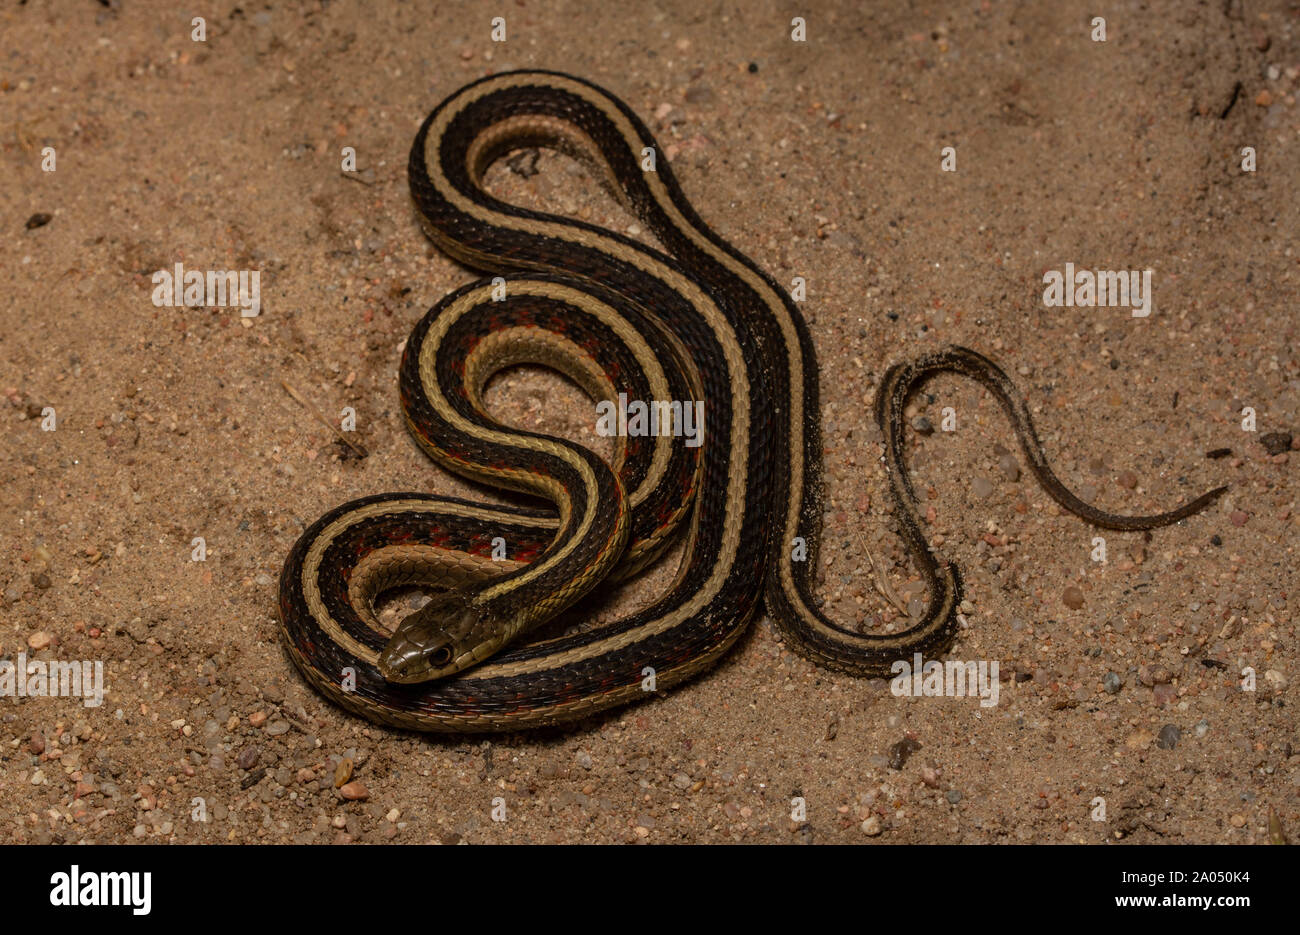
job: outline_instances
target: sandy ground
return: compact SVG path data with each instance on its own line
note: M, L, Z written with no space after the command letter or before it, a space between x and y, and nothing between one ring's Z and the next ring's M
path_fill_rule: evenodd
M191 40L191 12L134 0L49 4L34 1L0 11L0 326L0 659L101 660L108 694L97 709L70 698L0 698L0 841L797 842L1261 842L1300 830L1300 759L1296 755L1295 456L1260 439L1297 428L1298 15L1295 2L804 4L808 41L791 42L788 3L502 3L508 41L494 44L482 4L218 3L207 8L207 41ZM467 492L422 457L402 426L395 385L399 348L420 314L470 276L421 236L407 190L404 161L419 121L444 96L473 78L517 66L561 69L605 84L649 121L701 216L782 282L807 277L806 311L820 354L829 492L823 592L835 618L876 627L881 610L863 547L882 559L897 590L915 579L890 524L869 401L888 364L945 342L974 346L1017 374L1062 480L1111 511L1158 512L1223 482L1232 490L1207 513L1149 535L1107 533L1108 562L1091 561L1093 529L1064 513L1002 452L1015 442L995 403L972 383L941 377L916 402L918 417L956 409L958 431L916 437L913 464L943 554L962 568L973 609L955 658L1001 662L1000 703L894 697L885 685L824 672L783 647L769 621L758 622L719 668L676 692L572 730L467 740L419 737L376 727L336 709L304 684L280 648L274 605L280 563L300 531L326 509L359 495L397 489ZM579 167L544 153L532 178L495 168L498 193L623 229L630 223ZM1086 269L1153 270L1153 314L1140 320L1122 308L1045 308L1042 275L1069 262ZM174 267L261 270L263 314L242 322L237 309L155 307L151 275ZM551 374L523 369L497 379L491 399L502 419L590 439L582 397ZM355 459L281 387L282 379L331 417L351 405L369 458ZM345 757L368 798L345 802L332 778ZM620 599L647 601L669 568ZM356 148L358 173L340 173L342 147ZM1091 16L1107 17L1107 42L1091 41ZM957 172L940 172L942 147L956 147ZM1258 171L1240 170L1244 146L1256 148ZM1256 432L1242 431L1242 407L1256 410Z

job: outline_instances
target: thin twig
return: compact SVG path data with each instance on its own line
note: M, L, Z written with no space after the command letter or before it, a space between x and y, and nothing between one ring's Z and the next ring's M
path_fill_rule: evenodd
M368 452L363 446L350 440L347 435L331 422L317 409L284 380L281 380L281 385L289 395L310 412L323 424L331 430L339 440L353 450L359 457L364 458L368 456Z
M876 589L884 598L904 615L909 615L908 608L892 587L887 576L878 564L859 531L855 530L855 535L872 568Z

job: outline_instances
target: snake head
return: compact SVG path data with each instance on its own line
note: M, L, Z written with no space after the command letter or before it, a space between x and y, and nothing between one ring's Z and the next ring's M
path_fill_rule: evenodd
M391 683L410 684L439 679L456 673L484 659L498 648L501 641L498 630L475 603L472 592L452 591L438 596L402 620L380 654L376 663L383 678Z

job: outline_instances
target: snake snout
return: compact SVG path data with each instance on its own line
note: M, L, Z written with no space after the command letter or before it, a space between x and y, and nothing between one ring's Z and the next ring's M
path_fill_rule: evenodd
M454 652L449 644L429 647L398 632L385 646L377 662L378 668L386 681L399 684L412 684L430 680L437 677L437 670L444 667L454 659Z
M377 665L386 682L401 684L413 684L441 678L455 673L470 662L464 649L474 642L478 616L468 595L452 592L436 598L403 620L378 656Z

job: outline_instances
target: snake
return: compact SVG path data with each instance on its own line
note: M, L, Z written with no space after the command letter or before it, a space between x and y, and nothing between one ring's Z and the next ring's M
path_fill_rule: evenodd
M893 515L929 600L895 632L862 632L829 619L812 593L824 510L818 371L811 332L790 292L705 224L687 200L653 134L626 104L594 83L558 72L530 70L489 75L452 93L422 121L407 166L412 199L424 234L451 259L485 276L448 294L416 323L402 350L398 383L403 419L418 445L437 465L506 494L502 505L412 491L370 495L330 509L299 536L282 568L277 609L287 655L309 683L336 704L373 722L409 730L454 733L496 732L565 725L663 693L716 664L763 609L787 645L819 666L862 677L885 677L895 660L945 654L958 634L963 593L960 571L932 549L906 463L906 405L919 386L937 373L953 373L976 380L1001 403L1034 477L1063 508L1101 529L1142 530L1171 524L1203 510L1227 489L1223 486L1157 516L1122 516L1101 511L1073 495L1052 472L1023 397L1003 370L975 350L943 345L888 368L879 384L874 408ZM483 393L495 373L521 363L555 369L595 400L622 405L608 461L583 444L501 423L489 413ZM512 152L541 146L574 157L643 225L644 237L502 201L484 186L487 169ZM564 628L555 622L600 585L632 580L677 544L681 545L676 576L649 604L617 619ZM410 585L434 592L429 602L386 629L374 609L384 593Z

